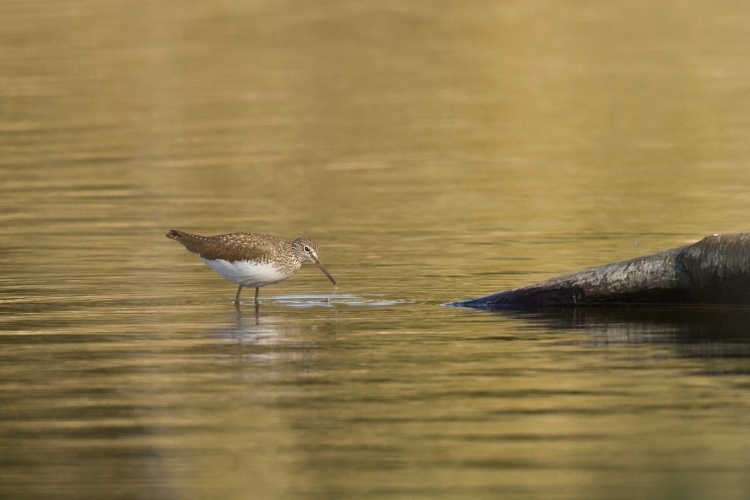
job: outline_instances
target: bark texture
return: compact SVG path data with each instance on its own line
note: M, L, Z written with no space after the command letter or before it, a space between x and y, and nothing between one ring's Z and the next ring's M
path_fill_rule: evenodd
M709 236L694 244L649 255L626 261L605 265L550 279L520 288L482 297L450 303L449 305L487 309L593 305L598 304L750 304L750 233Z

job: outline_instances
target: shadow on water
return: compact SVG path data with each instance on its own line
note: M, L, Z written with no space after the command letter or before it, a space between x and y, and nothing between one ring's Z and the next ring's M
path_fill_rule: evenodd
M557 330L573 330L591 332L601 337L597 340L611 344L638 343L672 343L678 345L682 353L695 357L750 358L750 307L696 306L590 306L586 307L557 307L534 310L522 309L508 310L494 313L506 317L510 316L525 320L536 327Z

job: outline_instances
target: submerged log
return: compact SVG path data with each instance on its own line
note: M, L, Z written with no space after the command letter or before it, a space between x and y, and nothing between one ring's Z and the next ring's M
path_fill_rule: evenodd
M521 308L553 306L573 306L603 304L711 304L750 305L750 233L709 236L694 244L649 255L626 261L605 265L550 279L520 288L482 297L450 303L448 305L486 309Z

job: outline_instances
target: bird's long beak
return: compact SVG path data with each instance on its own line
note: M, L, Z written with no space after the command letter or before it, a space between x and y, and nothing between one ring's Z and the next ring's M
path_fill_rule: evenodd
M331 295L327 300L329 302L337 290L337 286L336 282L324 266L316 259L314 263L329 279L333 284L334 286L334 290Z
M336 282L327 270L320 262L316 261L315 263L318 268L327 276L332 283L336 286Z

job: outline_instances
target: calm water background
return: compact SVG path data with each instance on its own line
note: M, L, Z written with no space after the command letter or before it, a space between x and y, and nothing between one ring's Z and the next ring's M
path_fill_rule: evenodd
M498 314L442 307L443 302L492 293L555 275L694 242L709 233L750 231L750 5L745 2L402 1L29 1L0 1L0 221L0 491L7 498L534 498L748 498L750 484L750 310L712 308L566 310L541 314ZM235 288L163 234L170 227L206 234L246 230L315 238L340 289L332 305L321 304L331 285L315 267L304 267L293 279L262 291L261 317L232 309Z

